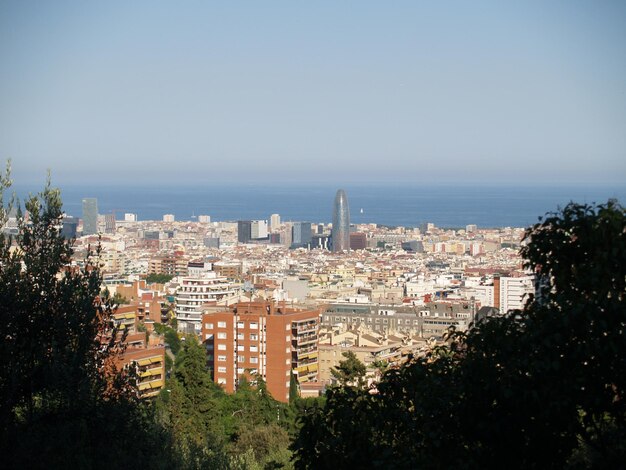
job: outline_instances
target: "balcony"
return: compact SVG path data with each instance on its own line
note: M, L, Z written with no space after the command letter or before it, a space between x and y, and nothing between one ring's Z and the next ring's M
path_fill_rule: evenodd
M138 385L138 390L141 391L151 389L160 389L163 387L164 383L163 377L155 380L143 382Z
M299 376L312 374L317 373L318 368L318 364L316 363L314 364L298 366L295 370Z
M316 334L310 334L306 335L296 337L294 340L297 346L310 343L316 343L318 340L318 335Z
M317 324L313 324L311 325L303 326L299 326L294 329L297 333L298 334L309 332L316 332L317 330Z

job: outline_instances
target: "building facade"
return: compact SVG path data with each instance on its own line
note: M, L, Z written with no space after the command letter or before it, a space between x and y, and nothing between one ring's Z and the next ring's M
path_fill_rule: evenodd
M294 222L292 226L292 241L291 248L298 248L302 247L307 248L310 246L312 240L311 227L311 222Z
M205 313L202 318L202 338L207 347L209 364L215 381L230 393L235 391L242 375L253 381L259 377L266 382L268 390L275 399L284 402L289 400L290 381L292 372L300 384L317 381L318 367L318 344L319 310L299 310L269 302L261 301L238 303L226 311Z
M344 190L342 189L337 191L333 207L332 247L332 251L335 252L349 251L350 247L350 216L347 196Z
M82 201L83 225L83 235L92 235L98 233L98 206L96 198L84 198Z
M178 289L176 295L176 314L179 331L198 334L201 330L202 311L204 304L218 304L227 305L236 301L242 290L242 284L238 283L230 282L227 278L218 276L214 273L209 273L205 276L199 277L184 277Z

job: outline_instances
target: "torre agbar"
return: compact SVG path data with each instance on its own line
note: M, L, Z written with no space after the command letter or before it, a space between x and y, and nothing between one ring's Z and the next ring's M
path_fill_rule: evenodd
M349 251L350 247L350 217L347 196L344 190L341 189L337 191L333 207L332 245L333 252Z

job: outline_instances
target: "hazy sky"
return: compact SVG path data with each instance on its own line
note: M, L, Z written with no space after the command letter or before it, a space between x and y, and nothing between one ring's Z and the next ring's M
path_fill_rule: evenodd
M12 158L14 181L43 180L49 167L55 182L169 181L173 183L263 179L296 181L451 180L533 183L575 182L626 184L626 1L370 1L286 2L186 1L0 1L0 159Z

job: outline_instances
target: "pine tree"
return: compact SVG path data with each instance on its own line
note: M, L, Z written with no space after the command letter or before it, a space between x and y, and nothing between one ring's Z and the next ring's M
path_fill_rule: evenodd
M48 183L41 193L30 197L25 204L26 215L17 201L13 201L18 232L16 236L0 233L0 381L0 452L4 468L49 468L123 466L136 466L159 462L167 466L175 456L168 451L167 437L150 419L149 408L139 404L133 384L111 369L112 355L116 353L115 332L110 321L111 302L100 297L101 279L97 264L87 259L81 267L72 263L72 242L59 235L62 210L60 193ZM10 185L8 172L0 177L0 200ZM131 434L138 444L132 451L124 440ZM0 224L4 227L9 211L2 204Z

